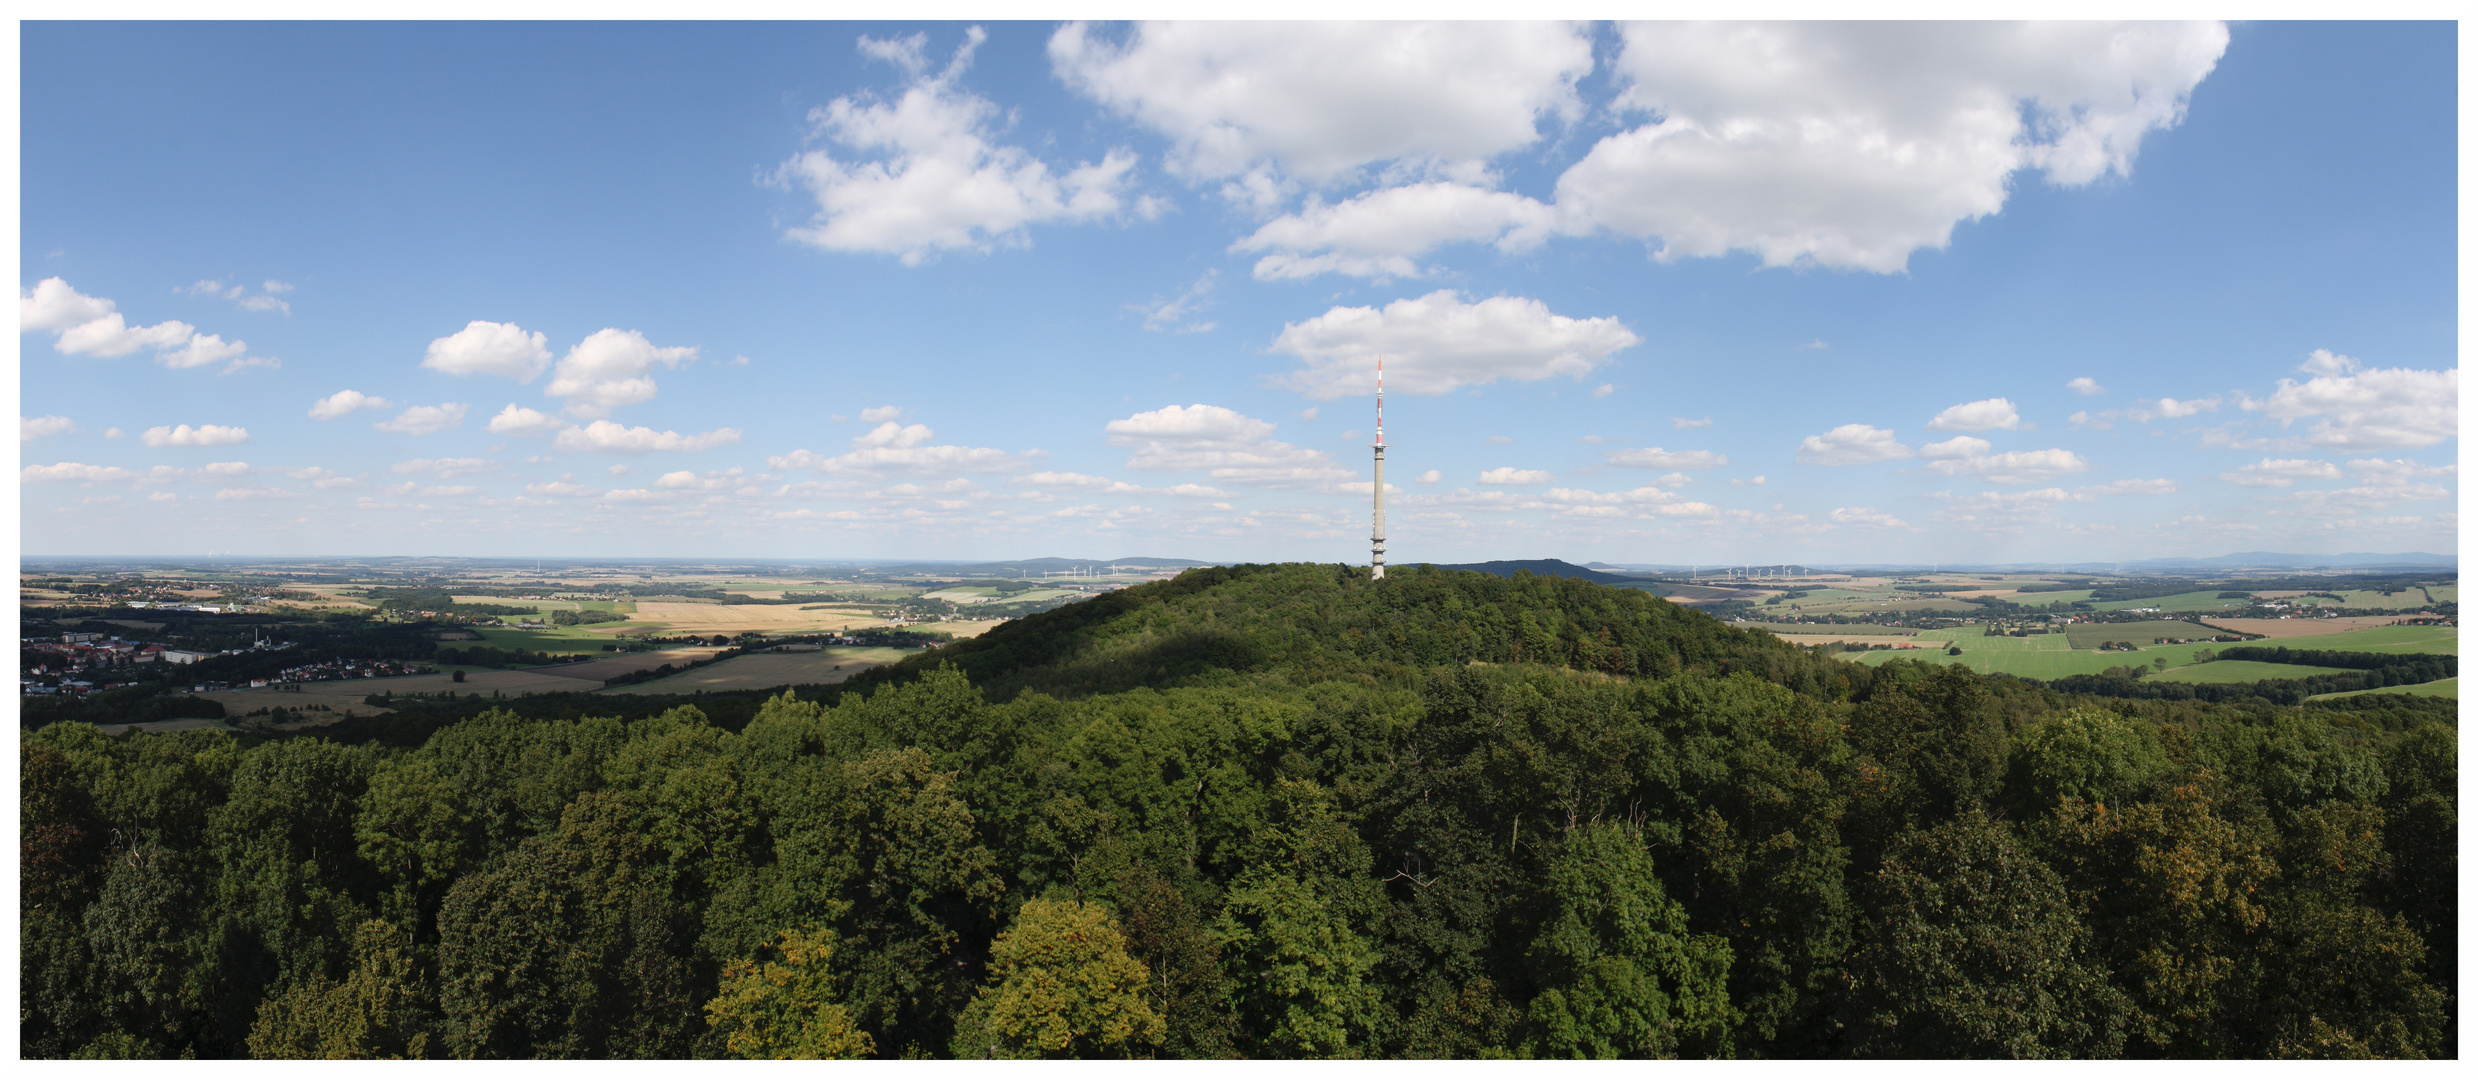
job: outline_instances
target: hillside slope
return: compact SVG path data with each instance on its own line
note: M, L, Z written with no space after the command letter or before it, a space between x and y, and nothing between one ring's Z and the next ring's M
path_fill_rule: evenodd
M1700 612L1630 589L1520 572L1511 577L1425 566L1393 568L1384 582L1371 582L1366 569L1325 563L1206 567L1010 622L985 633L852 680L851 691L908 681L942 664L952 663L996 701L1030 690L1062 697L1211 682L1235 674L1275 673L1297 683L1358 676L1399 683L1417 669L1474 662L1539 664L1624 677L1661 677L1686 672L1715 676L1745 672L1825 700L1848 696L1860 672L1810 656L1768 634L1732 628Z

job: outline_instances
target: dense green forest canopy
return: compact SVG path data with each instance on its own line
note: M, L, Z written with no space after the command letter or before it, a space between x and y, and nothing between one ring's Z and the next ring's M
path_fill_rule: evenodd
M21 739L21 1037L28 1056L497 1057L1778 1057L2433 1056L2450 1054L2457 1020L2457 736L2449 714L2406 699L2350 698L2339 708L2099 699L1928 664L1847 665L1632 590L1564 578L1290 565L1197 570L1027 618L812 696L781 695L725 724L690 706L632 719L491 711L437 727L414 744L197 732L106 738L87 724L55 723Z

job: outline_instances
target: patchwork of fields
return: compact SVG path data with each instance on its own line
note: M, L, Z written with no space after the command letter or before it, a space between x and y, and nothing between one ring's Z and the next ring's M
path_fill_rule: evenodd
M2099 642L2194 633L2192 624L2171 622L2074 626L2065 634L2035 634L2024 637L1986 636L1979 626L1920 632L1914 640L1932 649L1874 651L1849 657L1861 663L1878 664L1898 659L1959 664L1984 674L2006 674L2037 680L2104 673L2111 668L2149 666L2164 658L2168 665L2145 678L2192 683L2250 683L2267 679L2291 679L2338 673L2344 669L2247 661L2197 662L2200 655L2238 645L2202 642L2171 645L2143 645L2132 651L2096 649ZM2369 620L2329 619L2324 620L2244 620L2281 623L2286 630L2305 626L2323 629L2326 633L2247 644L2386 654L2457 654L2457 627L2365 625ZM2444 680L2414 688L2394 688L2390 692L2457 697L2457 680ZM1958 645L1962 655L1950 655L1947 650Z

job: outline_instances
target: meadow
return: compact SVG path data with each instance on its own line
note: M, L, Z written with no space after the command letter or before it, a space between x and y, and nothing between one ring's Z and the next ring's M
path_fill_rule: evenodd
M2068 627L2065 635L2076 648L2095 648L2107 641L2130 642L2139 646L2148 646L2157 637L2208 639L2221 632L2212 628L2178 620L2153 620L2144 622L2076 624Z
M1956 629L1921 632L1915 639L1922 644L1941 642L1963 648L1962 655L1954 656L1941 649L1876 651L1849 657L1871 666L1895 659L1911 659L1963 666L1983 674L2005 674L2044 681L2072 675L2099 674L2115 667L2151 664L2155 658L2166 657L2172 666L2191 664L2199 645L2150 646L2133 652L2069 648L2066 635L2035 635L2027 638L1987 637L1976 625Z

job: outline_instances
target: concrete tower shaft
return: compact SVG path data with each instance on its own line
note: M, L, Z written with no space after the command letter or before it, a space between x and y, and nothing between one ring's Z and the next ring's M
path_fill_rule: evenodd
M1383 429L1383 365L1381 354L1378 359L1375 439L1373 444L1374 462L1374 504L1371 563L1373 580L1383 580L1385 573L1385 445Z

